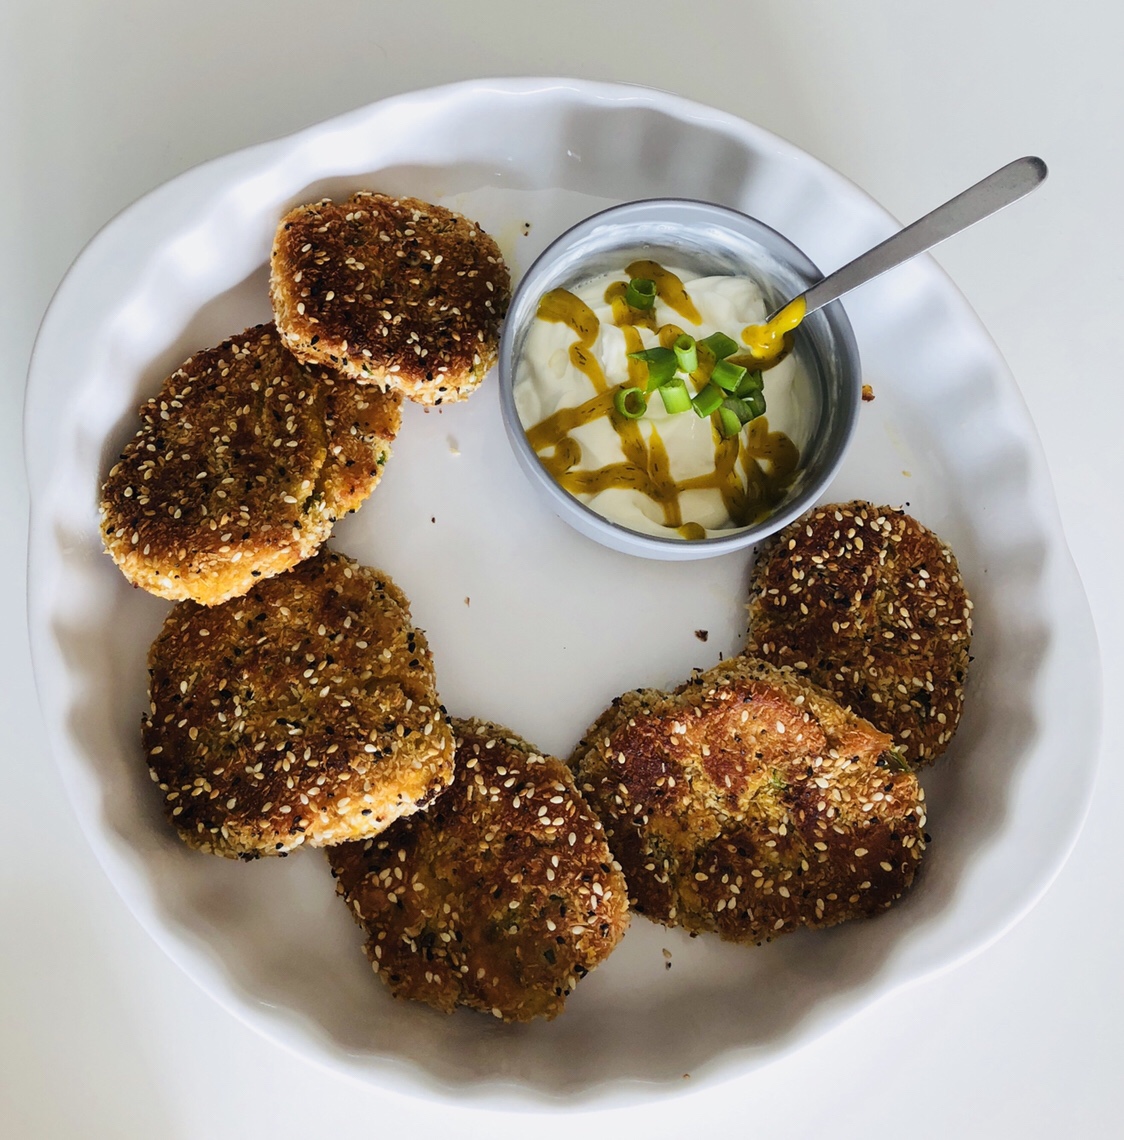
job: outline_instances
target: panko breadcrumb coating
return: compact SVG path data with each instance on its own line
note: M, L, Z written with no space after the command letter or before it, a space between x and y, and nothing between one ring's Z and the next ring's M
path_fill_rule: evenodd
M315 552L329 535L336 518L357 508L378 483L400 423L400 397L373 389L359 389L334 374L304 366L283 347L273 324L255 327L189 359L140 410L141 427L110 472L102 491L101 529L106 549L132 583L169 600L189 599L211 606L246 593L256 581L281 573Z
M283 218L277 230L272 255L270 289L276 320L290 350L303 360L329 366L358 381L389 387L422 404L437 405L467 398L497 359L500 326L510 300L510 277L497 244L477 224L448 209L412 198L360 192L337 204L328 199L294 209Z
M453 721L458 751L453 785L424 812L400 821L375 839L334 848L328 853L339 890L367 935L367 957L396 996L423 1001L446 1013L461 1005L490 1013L508 1022L555 1017L579 980L611 953L627 926L626 886L608 850L600 823L576 791L569 770L557 759L544 755L505 728L482 721Z
M168 817L189 846L231 858L286 853L303 843L318 847L371 836L432 800L451 780L454 751L453 735L434 689L434 671L425 636L411 624L408 601L388 577L327 549L287 573L258 584L247 595L209 609L188 601L174 606L149 653L150 709L143 722L143 746Z
M953 552L938 537L903 511L856 501L822 506L788 526L766 549L757 560L750 591L747 654L792 667L838 697L843 703L893 737L909 761L918 768L945 752L962 715L972 629L971 608Z
M611 849L625 871L632 908L657 921L697 932L712 931L731 941L757 943L801 927L821 927L882 912L911 885L926 844L923 793L914 774L894 751L893 741L793 672L737 657L700 674L671 693L644 689L622 695L589 729L571 760L579 787L601 816Z

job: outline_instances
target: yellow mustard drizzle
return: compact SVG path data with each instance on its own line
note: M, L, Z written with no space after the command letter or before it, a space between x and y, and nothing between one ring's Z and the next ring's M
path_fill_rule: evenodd
M599 331L600 322L593 310L578 297L563 288L548 291L540 301L537 312L539 318L550 321L557 321L567 324L579 339L570 347L569 356L574 366L588 377L598 392L607 392L608 385L599 362L591 350Z
M613 324L627 332L638 327L643 327L655 332L657 331L654 308L646 310L635 309L630 306L625 298L627 287L627 281L615 281L608 286L604 295L605 302L611 306L613 315Z
M805 299L801 296L791 301L765 323L747 326L742 332L742 340L748 347L750 353L756 362L769 361L775 363L787 350L785 335L796 329L803 320L806 312Z
M642 278L654 281L659 299L679 315L692 324L697 325L702 324L702 318L678 276L665 269L656 262L648 260L637 260L626 266L626 273L630 279Z
M650 421L646 440L639 421L622 416L614 405L615 388L610 388L593 351L601 323L586 302L564 289L555 289L544 295L536 312L540 319L566 324L578 338L569 349L570 360L592 381L597 394L579 405L560 409L526 431L527 438L544 467L563 488L574 495L595 495L608 489L632 489L660 505L664 525L684 539L704 538L707 532L699 523L682 520L680 496L690 490L717 489L734 526L747 526L765 517L779 503L797 470L799 451L786 434L770 431L766 417L756 418L741 434L725 439L713 428L715 459L713 471L678 482L672 478L670 456L655 424ZM642 349L640 326L656 333L659 344L669 348L684 330L673 324L656 327L653 311L634 311L624 299L626 280L609 285L604 298L611 307L614 325L622 329L628 353ZM595 469L581 470L582 448L572 434L577 428L607 416L618 435L624 459ZM656 282L659 298L692 325L703 321L679 278L652 261L635 261L625 269L629 277L646 277ZM715 362L713 355L700 343L698 369L690 376L697 390L705 386ZM629 360L629 385L645 390L648 370L642 361Z
M636 387L645 392L648 378L648 372L646 364L641 360L633 359L629 356L627 363L630 386ZM643 350L643 343L640 335L635 326L624 324L621 328L625 341L626 353L630 354Z

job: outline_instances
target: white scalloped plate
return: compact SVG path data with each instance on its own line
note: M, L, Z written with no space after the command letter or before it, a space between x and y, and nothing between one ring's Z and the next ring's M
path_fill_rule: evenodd
M321 852L243 865L192 853L166 828L138 746L147 649L169 606L130 588L100 548L96 488L133 427L136 407L190 353L269 316L265 267L276 220L290 204L364 187L419 196L462 209L496 235L517 274L556 233L596 209L633 196L686 196L737 206L786 234L828 270L896 230L893 219L845 179L787 143L726 114L646 89L560 80L470 82L394 98L188 172L129 207L93 240L64 279L43 323L30 370L26 436L32 507L29 612L36 676L54 753L93 850L142 925L206 991L252 1026L308 1058L394 1090L504 1106L622 1104L730 1078L777 1058L899 987L965 959L1007 930L1043 893L1076 839L1093 781L1099 721L1099 658L1087 604L1064 541L1037 437L1010 373L975 316L933 261L920 258L855 293L846 302L876 401L864 407L857 440L829 496L903 504L954 545L977 609L967 714L949 756L925 776L934 841L915 892L882 919L748 949L666 930L638 918L615 955L582 983L556 1022L513 1028L464 1010L450 1017L390 999L363 959L360 933L337 898ZM494 718L564 757L608 699L631 686L673 683L739 649L748 565L744 556L687 564L636 561L587 541L538 507L504 441L494 382L464 404L428 414L412 405L381 488L363 510L339 528L334 545L391 573L412 599L416 621L430 632L443 699L452 712Z

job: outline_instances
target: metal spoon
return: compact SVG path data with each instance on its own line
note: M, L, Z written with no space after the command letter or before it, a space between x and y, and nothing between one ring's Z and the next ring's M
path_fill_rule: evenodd
M886 271L923 252L1024 196L1037 187L1047 176L1047 166L1041 158L1028 156L1009 163L826 277L799 296L770 314L766 326L785 309L803 299L804 311L790 328L794 328L807 315ZM778 346L784 330L779 330L776 339Z

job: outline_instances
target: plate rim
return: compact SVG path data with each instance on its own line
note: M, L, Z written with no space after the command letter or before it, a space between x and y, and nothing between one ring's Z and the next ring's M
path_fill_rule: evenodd
M222 182L241 165L250 170L267 166L271 156L297 150L305 140L327 131L344 130L376 113L427 101L447 103L462 92L573 97L589 108L600 102L617 108L632 103L663 112L688 127L703 123L756 139L789 158L826 173L848 194L857 194L896 228L898 222L863 189L828 164L752 122L671 92L631 84L549 77L526 77L517 79L473 79L391 95L282 136L206 160L141 195L104 224L81 249L55 289L36 336L29 363L23 415L24 464L29 486L27 621L35 687L52 756L81 829L107 877L140 925L183 971L226 1010L276 1044L332 1072L387 1089L401 1076L430 1096L474 1106L525 1111L528 1107L584 1109L649 1100L654 1086L639 1079L607 1081L584 1088L565 1101L532 1085L497 1078L474 1087L449 1083L393 1055L379 1054L376 1064L357 1064L338 1047L314 1053L299 1046L273 1022L253 1013L232 980L215 967L202 940L192 931L168 931L152 910L147 887L103 833L95 815L79 809L92 778L67 758L68 732L51 719L47 692L49 629L42 629L50 546L50 464L31 444L49 403L40 376L57 321L84 270L127 228L166 198L203 188L202 198L221 192ZM1051 871L1024 890L1021 902L995 922L990 934L941 963L899 979L841 1010L831 1011L812 1033L791 1032L767 1058L747 1067L741 1063L747 1047L729 1049L700 1066L688 1089L668 1084L657 1086L659 1095L687 1094L780 1060L904 989L951 970L993 945L1035 906L1059 874L1080 836L1094 794L1102 731L1100 650L1088 601L1067 542L1038 432L1002 353L957 286L934 260L926 258L993 353L1006 395L1022 405L1021 437L1029 459L1027 479L1035 485L1035 501L1050 544L1042 574L1055 576L1070 592L1079 635L1092 638L1094 687L1087 700L1096 720L1085 750L1091 758L1080 804Z

